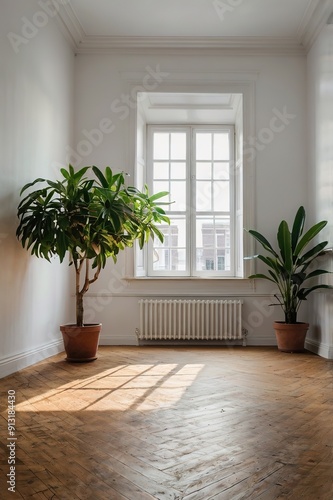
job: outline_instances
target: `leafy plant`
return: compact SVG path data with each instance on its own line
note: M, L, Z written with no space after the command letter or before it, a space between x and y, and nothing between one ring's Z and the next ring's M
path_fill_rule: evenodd
M256 258L262 261L268 267L268 274L254 274L248 277L251 279L265 279L270 281L277 285L280 294L275 294L278 304L271 305L280 305L284 311L286 323L297 323L297 313L302 301L306 300L308 295L316 289L329 288L333 288L332 286L322 284L306 287L305 282L311 279L330 272L322 269L310 270L310 266L327 245L327 241L316 244L310 249L306 249L307 245L311 242L326 225L328 221L321 221L314 225L303 234L305 222L305 211L302 205L298 210L295 217L291 232L285 219L280 223L277 234L277 241L279 250L275 250L265 237L257 231L253 230L248 231L262 246L270 255L256 255L248 258Z
M148 240L156 236L163 242L163 235L157 227L160 222L170 223L164 211L156 202L167 194L165 191L150 196L147 186L141 191L134 187L126 187L123 173L114 174L108 166L103 173L97 166L87 166L76 172L70 164L68 169L61 169L62 180L55 181L39 178L21 188L21 195L36 184L43 183L43 186L31 192L22 199L18 207L19 224L16 233L23 247L31 250L31 254L49 261L54 256L58 256L62 263L68 251L70 258L69 264L74 266L76 281L76 326L83 326L83 297L92 283L97 280L109 257L116 262L119 251L131 246L137 239L141 249ZM92 170L93 179L85 175ZM91 270L94 270L91 278Z

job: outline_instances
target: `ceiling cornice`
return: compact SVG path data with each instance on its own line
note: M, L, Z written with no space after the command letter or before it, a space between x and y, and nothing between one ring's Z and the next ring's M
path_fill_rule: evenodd
M107 52L121 50L136 50L140 49L165 50L214 50L231 52L261 54L287 54L300 55L304 54L304 48L297 40L286 38L260 37L153 37L123 37L101 36L85 36L77 47L77 53Z
M321 30L326 24L329 17L333 12L333 0L312 0L309 5L307 10L300 24L297 35L297 38L304 47L306 54L310 50Z
M81 24L71 6L68 2L67 4L61 6L59 10L58 14L55 19L65 38L69 41L75 52L76 52L86 35Z
M300 24L296 37L173 37L112 36L92 36L86 34L70 3L63 5L59 12L57 21L62 31L71 44L75 53L101 53L124 52L136 53L144 51L149 53L159 52L172 53L176 50L177 54L202 51L229 55L304 55L308 52L333 10L333 0L311 0L307 10Z

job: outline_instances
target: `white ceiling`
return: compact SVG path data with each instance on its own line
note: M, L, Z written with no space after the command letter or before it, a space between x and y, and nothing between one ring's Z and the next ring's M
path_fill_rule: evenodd
M292 37L296 36L303 18L312 2L311 0L216 0L143 0L71 0L71 4L86 34L104 36L242 36L283 36Z
M333 11L333 0L66 0L60 12L60 16L77 51L86 51L119 48L227 48L236 49L253 48L280 49L298 51L305 50L312 42Z

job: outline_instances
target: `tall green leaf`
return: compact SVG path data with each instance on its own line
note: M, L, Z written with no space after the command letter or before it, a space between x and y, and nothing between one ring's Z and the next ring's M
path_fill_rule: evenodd
M305 210L303 206L301 206L298 210L295 217L292 229L292 250L294 254L294 252L296 247L299 239L303 232L305 221Z
M37 183L41 182L45 182L45 179L41 178L38 178L36 179L32 182L25 184L22 188L20 192L20 194L21 196L23 192L30 187L36 184Z
M328 241L324 241L324 242L318 244L310 250L303 255L298 261L298 265L300 265L310 262L315 258L316 258L321 251L325 248L328 243Z
M250 230L248 231L263 247L263 248L271 253L275 256L278 257L278 255L266 238L263 235L258 232L254 230Z
M321 221L310 228L303 236L297 245L295 250L295 254L298 255L309 242L327 225L327 221Z
M278 230L277 237L278 243L285 268L288 273L291 273L293 262L292 257L291 238L291 234L287 222L283 220L280 224Z
M313 271L307 275L304 281L320 275L326 274L330 274L330 272L326 270L318 269L314 271Z
M319 289L333 289L331 285L324 285L318 284L308 288L302 287L305 280L318 277L329 272L321 269L318 269L308 272L308 270L314 261L327 244L327 241L322 242L315 245L302 255L302 252L306 246L325 226L327 222L323 221L316 224L303 234L305 222L305 212L304 207L300 207L297 212L294 221L291 233L286 221L282 221L278 227L277 236L278 245L280 252L280 256L276 254L271 244L257 231L251 230L249 232L268 252L273 253L273 257L269 256L256 255L251 257L260 259L268 268L268 272L271 278L264 274L257 274L249 276L252 279L260 278L272 281L278 285L280 298L277 296L279 304L285 313L286 321L291 322L297 322L297 314L301 301L306 300L308 295L313 291Z
M258 273L256 274L255 274L248 276L248 279L265 279L275 283L275 282L276 281L271 278L263 274L259 273Z
M83 175L91 168L88 166L81 168L79 171L74 174L74 178L76 182L80 182L83 177Z
M100 169L98 167L94 166L93 165L92 169L94 173L99 180L101 184L104 188L109 188L109 184L107 180Z

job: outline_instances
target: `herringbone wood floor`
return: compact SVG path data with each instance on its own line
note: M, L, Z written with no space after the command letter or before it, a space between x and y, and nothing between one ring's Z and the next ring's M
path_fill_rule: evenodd
M221 348L101 347L98 361L88 364L70 364L65 362L63 353L0 381L2 396L1 430L3 454L0 473L1 498L141 500L155 499L216 500L333 499L333 363L310 354L282 354L275 349L253 348ZM7 396L8 390L16 390L16 438L16 493L7 492Z

